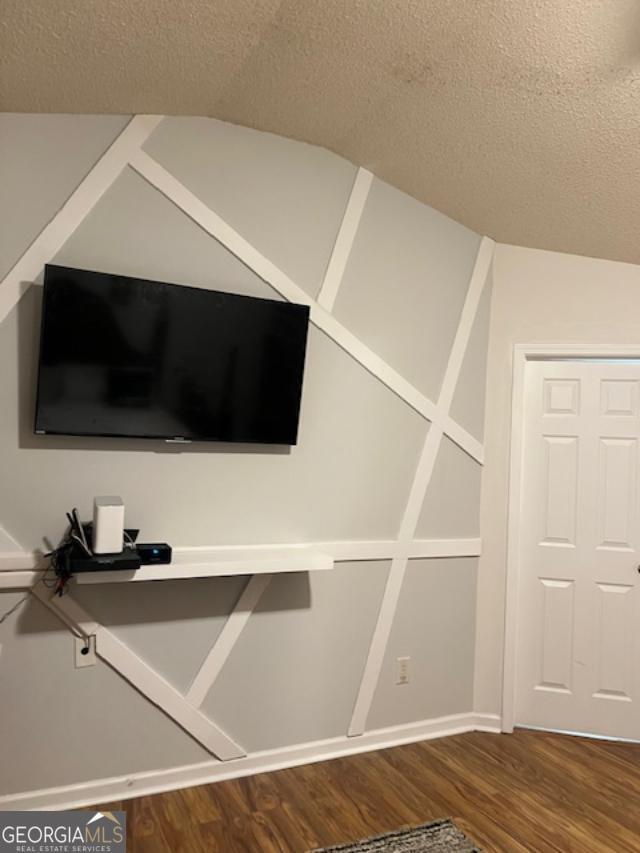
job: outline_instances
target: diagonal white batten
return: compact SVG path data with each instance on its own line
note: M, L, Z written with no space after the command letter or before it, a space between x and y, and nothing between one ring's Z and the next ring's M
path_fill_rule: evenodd
M431 478L443 435L442 422L448 415L482 293L488 278L495 243L485 236L481 242L470 280L466 298L445 373L437 407L441 417L431 425L425 440L408 499L399 534L399 545L407 545L407 555L394 559L391 566L371 644L348 732L349 736L359 736L364 733L367 719L381 672L408 562L409 544L414 538L421 510Z
M273 576L269 574L251 576L233 611L228 617L223 629L201 666L185 696L186 700L196 707L200 707L228 659L239 637L263 594L267 588Z
M212 721L196 708L171 685L110 632L103 628L96 639L96 654L108 663L148 699L160 708L205 747L212 754L223 761L241 758L247 753Z
M45 264L50 262L127 165L131 157L148 138L161 121L163 116L140 115L134 117L80 183L50 222L44 228L0 283L0 323L5 319L28 287L41 276Z
M247 240L205 204L168 171L144 151L138 151L132 156L130 164L138 174L159 191L205 231L217 240L243 263L272 286L287 300L310 306L310 320L371 373L425 418L440 425L453 441L476 460L482 463L482 445L438 407L340 323L324 308L316 302L284 272L252 246Z
M317 300L318 304L328 312L332 312L354 242L367 199L373 178L372 173L363 168L359 168L352 189L345 212L334 246Z

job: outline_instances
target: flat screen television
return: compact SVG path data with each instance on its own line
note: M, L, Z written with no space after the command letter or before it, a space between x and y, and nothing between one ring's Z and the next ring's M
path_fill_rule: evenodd
M296 444L308 326L309 307L290 303L51 265L45 268L35 433L40 434L134 437L184 441L217 441L291 445Z

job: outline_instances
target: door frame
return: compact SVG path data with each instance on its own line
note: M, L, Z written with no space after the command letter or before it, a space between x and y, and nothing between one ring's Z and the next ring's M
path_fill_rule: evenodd
M640 359L640 344L576 344L534 343L530 344L515 344L513 350L512 397L509 469L505 615L503 657L502 708L501 730L507 733L513 732L515 721L515 693L517 677L517 648L518 616L517 609L520 566L520 545L524 436L524 413L526 368L529 361L549 361L568 358L578 360L599 358L616 359Z

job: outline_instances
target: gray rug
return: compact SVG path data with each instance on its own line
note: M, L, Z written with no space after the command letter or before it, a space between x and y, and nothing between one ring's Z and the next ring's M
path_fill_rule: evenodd
M393 832L352 843L325 848L320 848L310 853L333 853L339 851L343 853L480 853L480 849L456 827L450 819L444 819L417 827Z

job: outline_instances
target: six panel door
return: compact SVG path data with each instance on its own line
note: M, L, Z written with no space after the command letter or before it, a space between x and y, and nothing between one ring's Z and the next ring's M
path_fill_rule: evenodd
M524 450L521 501L521 537L517 640L516 724L640 740L640 515L639 511L640 363L616 361L528 361L525 383Z

